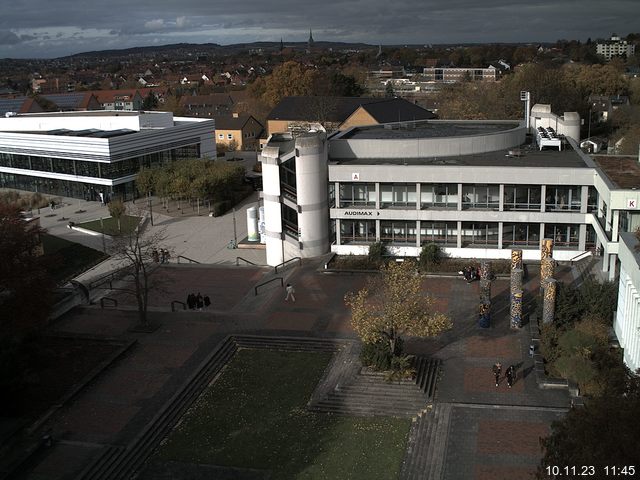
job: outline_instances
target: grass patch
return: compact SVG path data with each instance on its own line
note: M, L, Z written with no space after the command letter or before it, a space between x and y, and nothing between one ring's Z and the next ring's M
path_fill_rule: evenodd
M95 220L78 224L75 226L101 233L104 225L104 234L114 236L120 234L130 234L134 232L142 217L124 215L120 218L121 232L118 227L118 221L112 217L103 218L103 220Z
M42 234L41 238L48 271L56 283L61 283L87 270L108 257L104 253L74 242L71 242L62 238L46 234Z
M239 351L215 384L208 388L175 429L162 443L155 455L154 461L172 461L271 470L273 479L389 479L398 477L405 450L410 423L409 419L345 417L306 411L305 406L331 357L329 353L284 352L244 349Z

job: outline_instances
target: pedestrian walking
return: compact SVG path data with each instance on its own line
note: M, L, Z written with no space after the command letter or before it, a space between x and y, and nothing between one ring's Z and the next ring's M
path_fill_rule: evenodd
M292 302L296 303L295 302L295 298L294 293L295 295L295 290L293 286L289 283L286 286L286 294L285 301L288 301L291 297Z
M203 300L204 302L204 307L207 308L211 305L210 297L207 295L205 295Z
M496 362L493 367L492 370L494 374L495 380L495 386L498 387L501 373L502 366L501 366L500 362Z
M160 263L165 263L165 251L164 249L160 249Z
M191 310L195 309L196 303L196 298L194 294L192 293L191 292L188 296L187 300L188 308Z
M512 365L510 365L507 370L506 373L508 388L511 388L514 382L515 376L515 367Z
M153 249L152 254L152 258L154 263L158 263L159 261L159 255L157 249Z

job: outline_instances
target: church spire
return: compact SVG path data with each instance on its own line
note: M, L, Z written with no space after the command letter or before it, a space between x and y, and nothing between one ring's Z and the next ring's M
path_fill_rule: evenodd
M310 51L311 51L314 45L314 41L312 35L312 30L310 29L309 37L308 41L307 50Z

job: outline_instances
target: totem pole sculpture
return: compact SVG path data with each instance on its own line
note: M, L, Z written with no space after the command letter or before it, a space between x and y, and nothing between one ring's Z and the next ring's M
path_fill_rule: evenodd
M557 282L554 278L550 278L545 281L544 286L544 291L543 308L542 319L544 324L551 323L553 322L555 314L555 303L557 287Z
M483 328L488 328L490 324L491 294L491 280L493 276L490 262L481 262L480 271L480 294L479 317L479 326Z
M512 250L511 255L511 272L510 295L511 304L510 309L510 324L511 328L520 328L522 325L522 306L523 284L523 277L522 250Z

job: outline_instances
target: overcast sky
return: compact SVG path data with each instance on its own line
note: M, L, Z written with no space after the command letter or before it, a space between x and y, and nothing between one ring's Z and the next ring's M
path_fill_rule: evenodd
M186 42L228 44L259 41L279 41L282 36L285 42L306 41L311 28L315 40L358 42L373 44L419 44L517 42L551 42L561 39L607 38L614 32L622 36L640 30L640 0L333 0L303 2L298 0L238 0L234 1L206 0L0 0L0 58L48 58L89 51Z

